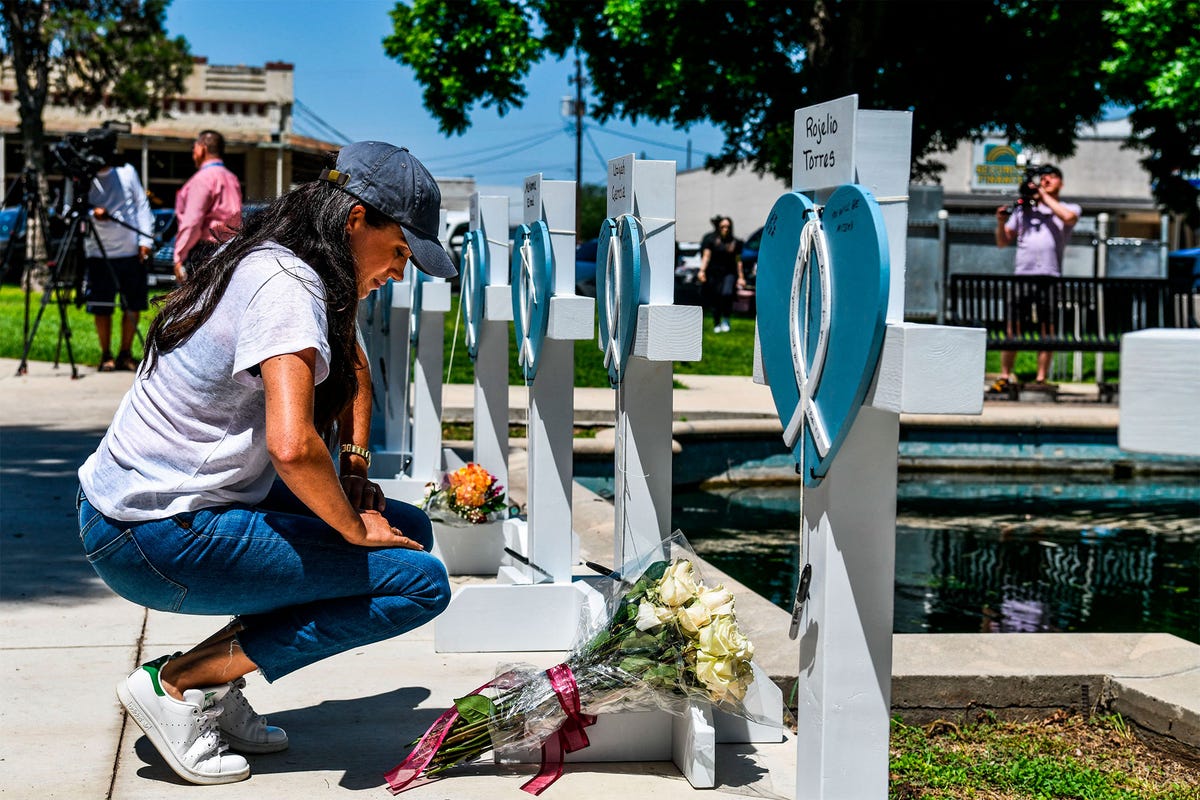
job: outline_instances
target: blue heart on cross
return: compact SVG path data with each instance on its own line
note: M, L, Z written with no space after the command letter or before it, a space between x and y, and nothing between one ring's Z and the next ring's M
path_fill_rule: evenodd
M423 285L432 278L419 270L411 270L410 287L409 336L411 346L417 346L419 339L419 331L421 312L423 301Z
M599 326L599 345L604 354L604 363L607 369L611 386L616 388L623 379L626 365L631 354L636 327L641 281L641 250L644 238L641 226L636 217L623 215L615 219L604 219L599 236L597 254L596 295L600 303Z
M460 306L464 325L466 345L469 356L473 362L478 356L478 334L483 315L483 300L484 288L487 284L489 267L489 251L481 230L470 230L463 236L460 290Z
M764 227L757 272L757 312L763 366L780 419L785 426L784 439L802 469L805 485L816 486L826 474L853 423L875 373L885 333L889 285L889 262L886 231L877 201L863 186L846 184L836 189L822 208L800 193L785 193L775 204Z
M554 264L549 230L545 220L538 220L533 223L520 226L514 236L511 276L515 336L518 349L518 360L525 382L530 385L536 376L538 364L549 321L549 311Z

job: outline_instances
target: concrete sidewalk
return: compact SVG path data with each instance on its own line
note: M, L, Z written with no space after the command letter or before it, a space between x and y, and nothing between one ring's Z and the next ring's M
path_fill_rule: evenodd
M0 605L6 623L0 645L0 664L10 692L0 714L0 795L16 798L164 798L198 791L231 798L300 798L355 792L386 798L382 776L453 699L494 676L501 665L524 661L543 668L561 660L556 653L438 654L433 649L433 627L323 661L271 686L251 675L248 693L260 712L288 730L293 746L282 754L250 757L253 778L243 783L203 789L184 784L169 771L136 726L127 722L113 692L114 683L142 661L192 644L223 624L223 619L151 613L112 594L96 577L80 553L74 514L75 471L100 438L133 375L85 371L78 382L42 363L30 363L30 375L15 378L16 361L0 359ZM975 636L895 636L894 705L906 713L951 716L979 703L1013 710L1083 706L1107 697L1144 727L1187 747L1200 747L1200 646L1162 635L995 634ZM570 764L553 796L694 798L697 794L670 763ZM795 790L795 746L790 734L782 744L718 746L717 789L705 796L791 797ZM766 420L773 416L769 390L746 379L682 377L692 389L675 391L675 414L697 420L725 418L729 411ZM739 609L761 656L759 662L777 681L796 678L799 650L786 637L787 613L736 585ZM497 774L489 767L460 773L412 793L413 798L518 798L525 775ZM573 508L584 556L606 563L611 559L612 506L576 485ZM610 390L576 390L579 414L610 415L615 398ZM471 386L446 387L447 416L469 415ZM514 451L509 480L515 493L524 491L524 453ZM1025 414L1026 424L1035 424L1042 410L1005 404L1003 415ZM512 406L523 408L522 389L513 389Z

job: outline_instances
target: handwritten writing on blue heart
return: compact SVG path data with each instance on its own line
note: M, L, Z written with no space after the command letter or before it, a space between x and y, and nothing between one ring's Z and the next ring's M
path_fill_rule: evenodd
M641 253L644 237L640 223L631 214L604 220L599 233L597 255L596 292L600 307L598 344L603 353L611 386L616 388L623 379L626 365L631 354L635 334L641 282Z
M785 442L803 468L805 485L816 486L827 473L862 404L876 368L885 332L889 285L889 262L886 232L878 204L868 190L858 185L843 185L820 208L801 193L785 193L775 204L764 227L757 274L757 309L763 366L779 416L785 427Z
M549 321L549 309L554 266L549 228L543 219L519 227L514 237L511 276L515 336L518 349L518 360L527 385L532 383L536 376L538 364Z

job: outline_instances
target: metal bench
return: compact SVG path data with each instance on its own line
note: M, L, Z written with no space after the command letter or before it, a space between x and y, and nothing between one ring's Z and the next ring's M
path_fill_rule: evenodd
M1138 278L1091 278L970 274L950 275L948 324L986 328L988 350L1024 350L1086 352L1118 352L1122 334L1149 328L1197 327L1195 311L1200 292L1172 286L1166 279Z

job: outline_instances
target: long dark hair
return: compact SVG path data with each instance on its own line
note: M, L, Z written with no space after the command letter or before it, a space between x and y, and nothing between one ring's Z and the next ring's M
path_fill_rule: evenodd
M365 222L376 229L393 223L387 216L328 182L313 181L283 195L246 221L243 228L220 250L190 271L187 281L169 295L149 329L145 345L146 375L153 373L159 356L183 344L209 319L227 289L237 266L245 257L268 242L275 242L289 249L317 273L323 285L331 356L329 377L316 387L314 425L325 434L341 412L353 402L358 387L355 370L367 366L358 363L355 330L358 289L346 222L353 205L362 205L366 210Z

